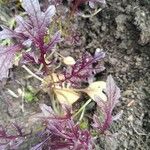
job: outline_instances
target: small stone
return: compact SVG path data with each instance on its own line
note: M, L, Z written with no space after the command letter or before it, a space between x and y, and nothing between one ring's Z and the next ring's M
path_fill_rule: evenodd
M125 140L123 143L124 148L127 148L128 146L128 142Z
M110 58L110 60L109 60L112 65L114 65L119 61L115 58Z
M134 147L135 145L134 144L134 140L130 140L130 141L129 145ZM132 132L132 134L133 134L133 133Z
M133 121L133 115L131 115L126 119L129 121Z
M104 24L101 26L101 30L104 31L106 30L106 24Z
M128 96L132 95L132 90L125 90L127 91L123 92L123 96Z
M134 100L135 97L132 93L131 98L133 98Z
M130 130L127 132L131 135L133 135L133 131L131 130Z

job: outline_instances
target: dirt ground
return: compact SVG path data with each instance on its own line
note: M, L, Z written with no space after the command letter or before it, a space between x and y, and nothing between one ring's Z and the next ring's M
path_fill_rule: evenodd
M100 143L101 147L97 149L114 150L150 150L150 77L150 1L148 0L111 0L107 0L107 6L100 13L93 17L87 19L80 17L77 18L80 33L84 38L84 42L78 47L73 49L76 51L83 49L92 52L97 48L102 48L106 53L105 65L106 69L103 73L97 76L99 79L106 79L108 74L112 74L114 78L121 90L122 94L118 108L124 111L123 115L120 121L114 122L110 132L117 133L116 139L111 142L104 144L101 140ZM7 82L7 83L4 87L0 86L0 124L8 124L14 122L21 124L27 128L28 126L32 127L28 121L30 116L38 111L37 107L39 102L49 103L49 97L41 92L37 93L37 99L41 100L33 103L33 104L23 102L21 98L12 97L8 91L10 88L14 93L18 93L18 89L32 85L35 89L39 89L39 82L35 79L24 79L28 74L21 68L17 67L12 69L11 78Z
M79 21L80 26L82 33L86 38L85 46L86 50L91 51L95 48L99 47L106 51L107 55L105 62L106 68L106 72L102 75L106 76L111 73L115 78L115 79L122 91L122 96L119 108L122 108L124 111L121 121L113 124L112 131L119 133L116 140L117 144L113 141L111 148L109 147L110 143L103 149L134 150L146 150L150 149L150 86L150 23L150 1L133 1L123 0L121 3L120 0L112 1L114 0L108 0L107 3L107 8L104 8L97 16L91 19L87 19Z

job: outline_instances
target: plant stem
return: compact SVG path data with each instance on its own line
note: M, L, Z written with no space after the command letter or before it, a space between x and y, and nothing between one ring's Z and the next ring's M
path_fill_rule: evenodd
M100 8L97 10L92 14L88 15L84 14L80 15L81 17L86 18L91 18L98 14L102 9L103 8Z
M79 121L80 122L81 122L84 116L85 111L85 107L84 107L80 116Z
M44 80L31 71L31 70L24 65L21 67L23 68L31 75L42 82L44 81Z
M85 109L88 104L93 100L91 99L90 99L77 111L73 116L73 117L77 116L81 111Z

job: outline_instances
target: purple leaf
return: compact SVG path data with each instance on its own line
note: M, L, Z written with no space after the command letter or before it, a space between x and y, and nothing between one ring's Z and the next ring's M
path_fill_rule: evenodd
M120 90L115 83L111 75L109 75L107 79L106 90L106 94L108 98L109 106L109 107L111 111L111 113L117 103L119 102L119 98L121 97L120 92Z
M5 47L0 47L0 80L4 79L2 78L7 78L9 73L9 69L12 68L14 56L15 56L15 53L21 49L21 46L19 45L15 45L11 46Z
M28 52L24 53L20 61L21 64L28 64L26 63L38 64L38 56L36 56L34 52Z
M25 21L23 17L19 16L16 16L17 28L16 26L15 31L18 33L22 33L24 36L25 37L28 39L29 38L32 40L34 40L34 37L32 33L32 25L31 25L29 20L27 20Z
M113 121L116 121L120 119L123 113L123 110L122 110L119 112L114 116L112 118Z
M41 11L39 1L37 0L23 0L22 5L23 7L26 11L29 17L30 24L32 27L32 34L37 40L42 39L42 41L45 35L46 30L47 32L47 27L48 27L50 23L52 18L54 15L56 11L54 6L53 5L49 6L49 8L44 12Z
M20 44L21 43L25 42L25 41L30 39L30 41L34 42L35 45L39 47L37 48L42 48L42 44L44 47L44 37L46 36L48 29L49 26L53 16L54 16L55 12L56 12L55 7L54 5L49 6L47 10L44 12L41 11L39 2L37 1L39 0L23 0L22 3L23 8L26 10L28 16L25 20L23 17L19 16L16 17L17 26L15 30L12 30L6 27L3 27L3 31L0 32L0 39L12 38L16 38L17 40L21 40Z
M71 116L67 114L66 114L59 116L55 114L51 107L44 104L40 105L41 108L43 113L46 126L46 128L41 136L42 142L41 142L32 148L32 150L36 149L53 149L57 150L62 149L69 149L80 150L82 149L87 150L92 149L93 143L93 141L90 134L87 130L81 130L78 125L75 124ZM68 108L65 107L66 113L68 113Z
M45 53L49 51L53 51L52 50L56 45L58 43L61 41L61 35L60 31L59 31L55 33L51 40L47 45L46 43L44 50L45 48Z
M45 45L45 37L46 37L48 33L48 29L51 21L52 21L52 17L53 17L56 11L55 6L53 5L49 6L47 10L45 12L41 11L39 1L37 0L23 0L22 5L25 10L26 10L28 17L25 21L20 17L19 21L17 22L19 23L18 30L22 31L24 30L23 34L27 37L32 41L35 48L39 50L38 53L39 59L39 63L42 64L43 64L44 72L45 73L48 71L47 66L51 63L47 63L45 59L45 55L47 51L50 51L50 48L53 48L57 42L57 39L55 39L55 43L53 40L52 42L54 43L49 42L49 44Z
M71 66L70 70L66 69L64 72L64 75L65 79L61 81L60 82L60 83L65 82L69 83L73 86L80 86L81 83L86 82L97 73L102 71L104 70L104 66L102 65L99 66L99 65L94 66L92 65L99 61L102 61L105 56L105 53L103 52L101 52L93 57L91 54L86 52L86 53L82 55L81 59L78 59L74 65L72 66Z
M116 105L119 101L120 95L120 90L115 83L111 75L109 75L107 79L106 88L106 92L107 100L105 103L104 101L99 98L101 97L95 97L95 100L99 108L98 111L98 115L95 114L93 117L93 123L94 121L93 127L101 133L104 133L107 129L108 131L108 129L114 120L116 120L120 117L122 113L120 113L115 116L112 115L113 110Z
M10 29L9 29L6 27L1 28L4 30L0 31L0 37L1 41L3 39L11 38L14 37L14 31Z
M16 32L15 31L3 26L2 29L4 30L0 31L0 40L7 39L16 38L21 39L24 37L20 36L22 35Z
M22 3L23 8L24 8L29 15L35 19L37 16L41 14L41 12L40 5L38 0L23 0ZM35 21L37 21L36 19Z
M22 127L21 129L18 125L14 124L12 125L14 126L10 126L9 128L11 127L13 130L14 134L9 134L7 130L7 127L4 127L0 125L0 149L2 150L6 150L11 149L15 150L19 149L19 146L23 143L24 139L27 134L24 134L24 132L22 132Z

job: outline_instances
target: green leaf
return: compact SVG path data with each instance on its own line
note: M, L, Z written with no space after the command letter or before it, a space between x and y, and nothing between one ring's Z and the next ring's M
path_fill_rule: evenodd
M31 92L30 91L26 91L24 94L24 98L26 102L32 102L36 100L36 99L35 95Z

